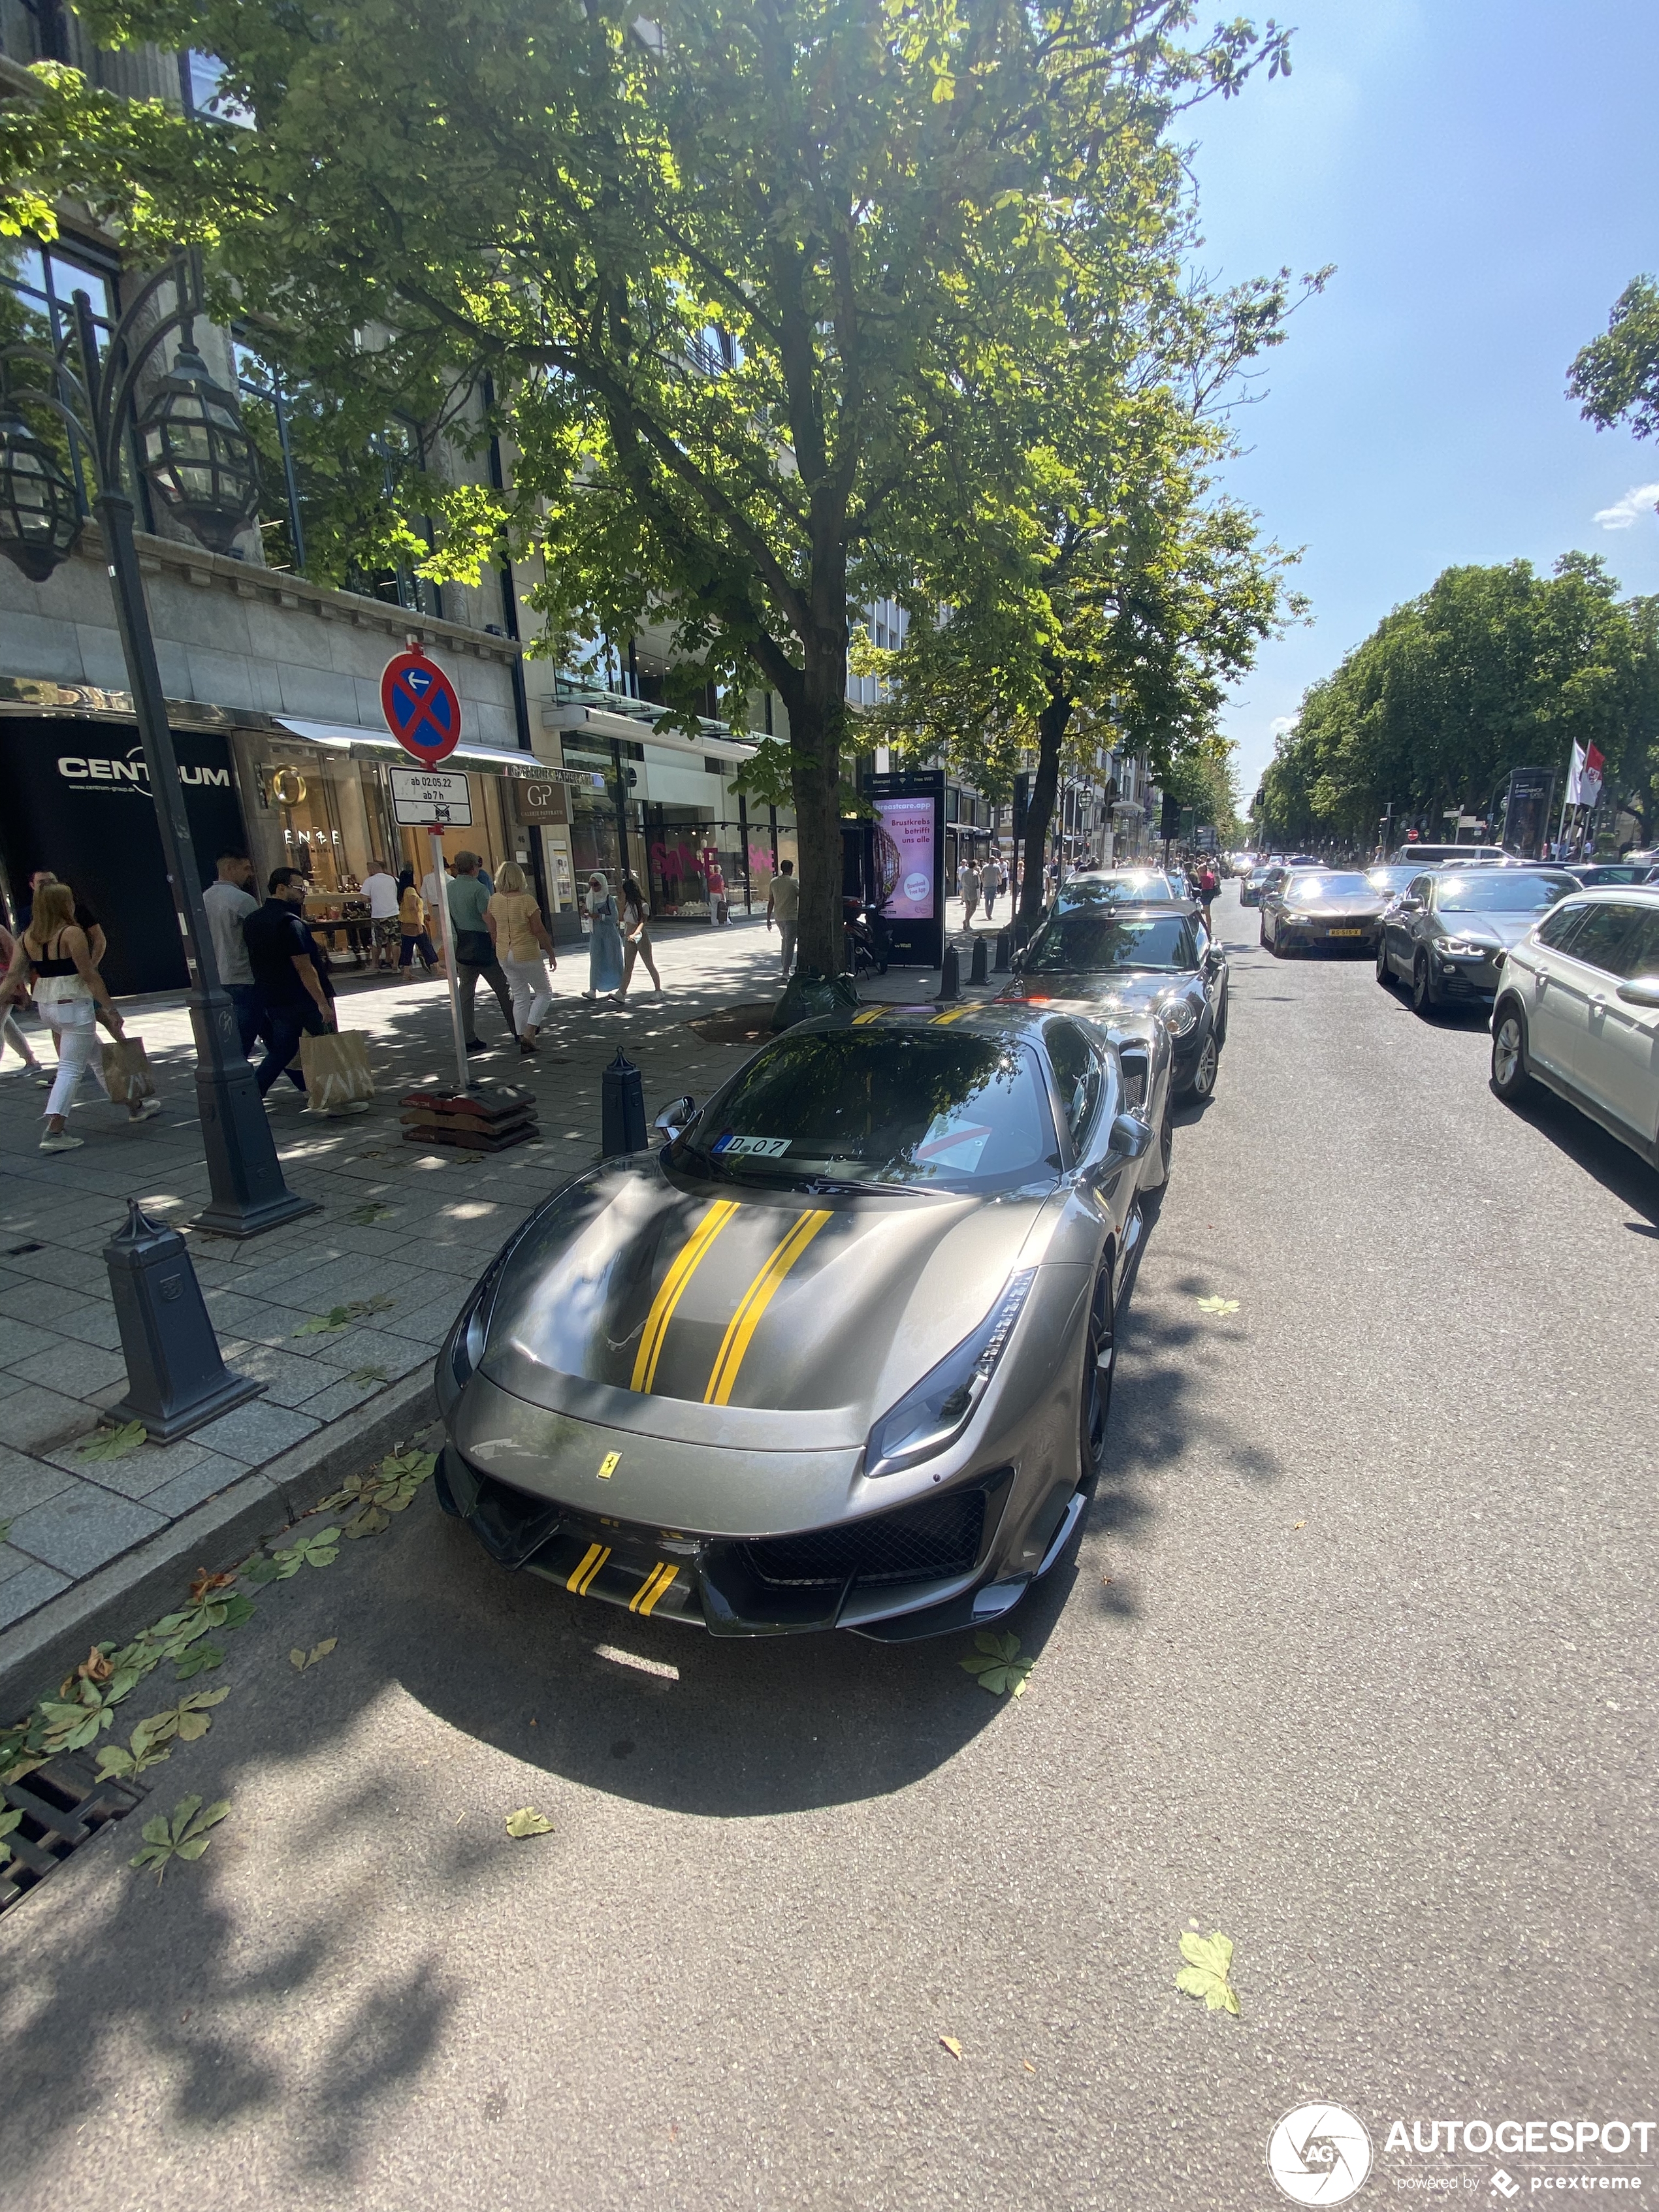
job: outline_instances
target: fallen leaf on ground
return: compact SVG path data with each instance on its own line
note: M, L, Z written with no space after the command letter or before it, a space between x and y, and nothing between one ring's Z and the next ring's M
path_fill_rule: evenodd
M1029 2061L1022 2061L1023 2068L1029 2073L1035 2074L1036 2070Z
M392 1209L388 1206L371 1201L364 1204L353 1210L348 1218L354 1225L373 1225L391 1215Z
M1298 1530L1306 1527L1306 1520L1297 1520L1291 1524L1293 1529Z
M235 1570L230 1570L216 1573L204 1569L198 1569L190 1585L190 1597L192 1604L200 1604L214 1593L234 1583L236 1577Z
M372 1383L385 1384L391 1379L388 1370L382 1366L369 1365L352 1370L349 1378L351 1382L360 1386Z
M1240 2008L1238 1996L1229 1979L1234 1948L1232 1939L1216 1930L1207 1939L1191 1930L1182 1935L1179 1942L1182 1956L1187 1962L1176 1976L1176 1986L1185 1993L1203 1999L1207 2010L1225 2010L1237 2017Z
M171 1818L158 1814L143 1826L143 1846L130 1863L134 1868L154 1869L159 1883L173 1857L191 1860L200 1857L212 1839L210 1832L230 1811L230 1801L219 1801L203 1810L200 1796L191 1796L179 1802Z
M516 1840L552 1832L553 1823L534 1808L526 1807L514 1811L506 1819L506 1832Z
M390 1310L398 1301L388 1296L380 1296L374 1298L356 1300L331 1307L325 1313L310 1316L292 1334L296 1338L341 1330L371 1315Z
M957 2039L940 2033L939 2039L942 2045L959 2062L963 2059L963 2045Z
M1022 1696L1035 1661L1019 1656L1020 1639L1011 1632L980 1632L975 1637L975 1654L959 1662L963 1668L977 1677L981 1686L993 1694Z
M1214 1316L1222 1316L1238 1311L1241 1301L1215 1296L1200 1298L1197 1303L1200 1310Z
M147 1431L142 1421L135 1420L112 1430L104 1429L94 1431L79 1445L77 1455L86 1461L112 1461L125 1456L147 1441Z
M317 1664L337 1647L338 1638L329 1638L311 1647L308 1652L301 1647L291 1648L289 1655L290 1662L296 1670L302 1671Z

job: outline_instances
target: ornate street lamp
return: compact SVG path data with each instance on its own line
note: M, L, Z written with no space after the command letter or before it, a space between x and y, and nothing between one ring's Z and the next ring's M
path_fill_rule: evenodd
M258 489L253 449L230 394L213 380L193 346L193 320L205 313L200 264L179 254L146 284L117 324L102 360L88 294L75 294L76 375L71 368L69 337L52 353L22 345L0 349L0 550L35 581L44 580L74 548L81 528L74 489L45 442L28 428L27 415L44 411L59 422L96 479L94 510L103 538L136 717L191 978L189 1008L198 1054L195 1083L212 1195L197 1224L225 1235L249 1237L318 1209L287 1188L252 1069L241 1052L234 1008L218 975L134 544L134 504L125 488L123 459L136 390L167 338L178 331L181 343L171 373L160 379L136 428L141 471L156 494L211 550L226 551L255 513ZM10 379L14 362L46 372L45 388L19 388ZM172 288L173 306L156 314L163 287Z

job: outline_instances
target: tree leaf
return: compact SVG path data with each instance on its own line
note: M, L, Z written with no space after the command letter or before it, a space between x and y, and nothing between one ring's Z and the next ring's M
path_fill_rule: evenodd
M216 1616L222 1614L222 1618L216 1620L216 1625L234 1629L246 1623L257 1610L252 1601L240 1592L232 1595L220 1605L212 1608Z
M179 1681L188 1680L203 1672L216 1668L222 1664L225 1655L222 1648L210 1644L199 1644L177 1660L175 1669L175 1680Z
M1023 1696L1035 1661L1020 1655L1020 1639L1011 1632L980 1632L975 1637L976 1651L959 1662L963 1668L976 1677L980 1686L992 1694Z
M218 1591L233 1584L236 1578L235 1570L214 1572L203 1569L198 1569L190 1585L190 1597L192 1604L202 1604Z
M142 1420L134 1420L113 1430L101 1429L94 1431L78 1447L77 1456L83 1461L93 1462L113 1461L126 1456L147 1441L147 1431Z
M1207 2010L1225 2010L1237 2017L1240 2002L1230 1978L1234 1948L1231 1939L1218 1930L1206 1938L1194 1931L1183 1931L1179 1939L1179 1948L1185 1964L1176 1975L1176 1986L1184 1993L1203 1999Z
M963 2047L960 2041L953 2037L941 2033L939 2038L940 2044L959 2062L963 2061Z
M516 1809L507 1817L506 1832L510 1838L520 1839L552 1832L553 1823L532 1806Z
M308 1656L308 1664L314 1665L331 1653L337 1646L338 1638L331 1637L313 1646Z
M307 1654L301 1647L292 1647L288 1654L291 1664L297 1671L303 1671L307 1663Z
M1218 1316L1224 1316L1239 1310L1241 1302L1237 1299L1229 1299L1218 1296L1200 1297L1197 1302L1199 1310Z

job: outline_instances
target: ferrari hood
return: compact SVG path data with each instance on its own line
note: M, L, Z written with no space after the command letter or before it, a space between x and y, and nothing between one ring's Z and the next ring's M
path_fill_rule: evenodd
M602 1168L544 1207L507 1257L490 1311L481 1371L501 1389L550 1411L686 1441L763 1449L801 1449L804 1413L814 1416L805 1439L818 1449L862 1443L872 1420L987 1317L1014 1267L1040 1257L1047 1185L995 1196L852 1198L726 1184L681 1188L655 1159Z

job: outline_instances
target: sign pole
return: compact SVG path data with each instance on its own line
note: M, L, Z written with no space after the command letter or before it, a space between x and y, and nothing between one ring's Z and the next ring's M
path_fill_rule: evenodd
M458 1088L464 1091L470 1087L470 1074L459 998L457 966L454 955L453 921L448 905L441 825L433 824L428 830L432 870L436 880L442 954L445 963L451 1020L458 1074Z

